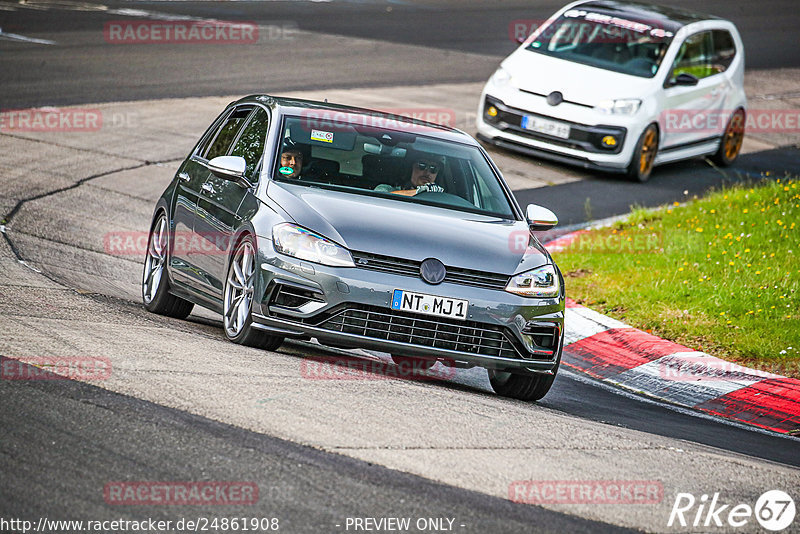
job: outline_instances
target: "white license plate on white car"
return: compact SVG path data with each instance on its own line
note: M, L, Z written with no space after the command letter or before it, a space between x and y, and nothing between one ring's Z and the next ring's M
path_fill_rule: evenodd
M560 122L527 115L522 116L521 124L522 128L528 130L565 139L569 138L570 130L570 125Z
M449 298L395 289L392 297L391 308L397 310L408 311L435 316L459 319L463 320L467 318L467 312L469 304L467 300Z

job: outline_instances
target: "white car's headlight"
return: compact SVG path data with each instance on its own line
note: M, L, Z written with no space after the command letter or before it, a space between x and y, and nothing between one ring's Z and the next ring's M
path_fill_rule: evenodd
M553 298L558 297L560 289L560 283L554 265L548 264L535 269L518 274L512 277L505 289L506 291L528 297L548 297Z
M637 99L618 99L616 100L605 100L600 102L595 108L597 110L604 113L611 114L631 115L635 113L639 108L641 104L641 100Z
M501 86L512 84L513 86L513 78L510 73L503 68L504 67L499 67L491 77L491 81L494 85Z
M273 227L273 240L275 251L300 259L325 265L341 267L353 267L354 263L350 252L343 247L305 228L289 223L282 223Z

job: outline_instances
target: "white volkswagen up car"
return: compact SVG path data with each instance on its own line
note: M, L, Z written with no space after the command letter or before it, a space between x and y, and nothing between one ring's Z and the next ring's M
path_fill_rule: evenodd
M541 25L505 60L485 85L477 115L478 137L487 142L535 156L611 172L624 172L637 181L647 181L654 165L709 154L718 165L731 165L740 151L744 133L746 99L743 87L744 49L736 27L729 21L672 8L607 0L570 3Z

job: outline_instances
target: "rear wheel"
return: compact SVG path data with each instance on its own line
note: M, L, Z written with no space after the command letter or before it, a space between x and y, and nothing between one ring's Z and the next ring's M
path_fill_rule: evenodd
M728 166L732 164L739 155L744 138L745 122L746 115L744 110L738 108L732 115L727 125L718 150L711 158L713 162L720 166Z
M396 365L406 367L414 370L425 371L430 369L435 365L436 361L427 359L407 356L394 355L390 356Z
M161 211L153 223L149 237L143 272L142 285L142 295L145 308L150 312L171 317L183 319L189 315L194 304L169 293L169 282L166 267L168 260L169 235L166 215Z
M650 124L641 135L635 148L633 156L627 170L628 176L635 181L642 182L646 182L650 177L658 148L659 138L658 127L654 124Z
M238 344L270 350L278 348L282 343L284 338L280 336L275 336L253 328L251 315L256 273L255 245L252 237L246 235L238 244L231 259L225 284L223 302L223 319L225 335L230 340Z
M488 372L490 382L495 392L500 396L512 398L526 401L539 400L545 396L549 391L555 379L555 370L553 375L529 375L515 374L508 372L489 369Z

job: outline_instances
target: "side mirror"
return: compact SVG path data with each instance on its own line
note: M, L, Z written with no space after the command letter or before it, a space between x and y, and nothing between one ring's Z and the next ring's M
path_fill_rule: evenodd
M530 230L535 231L543 231L550 230L558 224L558 218L552 211L544 207L533 204L529 204L526 209L526 217Z
M235 181L242 179L246 168L246 162L244 158L240 156L218 156L208 162L208 169L216 176L225 179Z
M697 85L699 81L697 77L691 74L683 72L685 73L681 73L671 81L671 86L693 86Z

